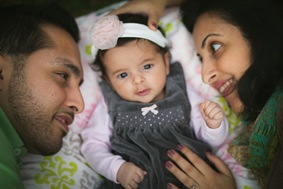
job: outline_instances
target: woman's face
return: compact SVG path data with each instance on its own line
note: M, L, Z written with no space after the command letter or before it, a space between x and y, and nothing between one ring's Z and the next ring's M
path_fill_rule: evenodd
M209 13L205 13L198 18L194 28L193 35L196 51L202 63L202 77L203 81L219 91L222 96L226 99L234 111L238 113L243 110L243 106L237 94L236 87L237 83L244 73L249 67L251 63L251 52L249 44L242 35L238 28L228 23L216 15Z

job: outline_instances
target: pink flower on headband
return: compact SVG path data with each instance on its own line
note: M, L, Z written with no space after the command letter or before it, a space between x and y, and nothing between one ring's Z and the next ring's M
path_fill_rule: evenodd
M105 49L109 49L116 46L118 38L124 33L123 24L116 15L109 15L100 18L96 20L91 30L91 40L94 46L98 49L105 50Z

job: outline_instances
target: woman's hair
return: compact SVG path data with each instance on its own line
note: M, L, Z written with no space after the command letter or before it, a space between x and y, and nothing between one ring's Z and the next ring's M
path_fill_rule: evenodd
M124 14L116 15L120 18L118 19L124 23L138 23L147 26L148 17L145 16L140 14L129 14L128 13ZM102 60L104 55L105 55L108 50L109 49L105 50L98 50L96 57L93 63L92 68L96 71L100 71L103 76L106 76L106 72L105 67ZM146 40L147 39L137 38L119 38L117 42L117 43L116 47L120 47L125 45L129 43L129 42L136 41L137 43L142 40ZM164 54L168 52L168 47L163 48L150 41L148 42L152 43L156 48L157 52ZM165 36L165 34L163 30L159 27L158 26L158 30Z
M279 136L278 134L279 138L279 141L282 142L283 132L283 101L281 101L279 105L279 106L276 119L278 131L279 131Z
M247 121L251 121L255 120L268 99L278 86L282 88L283 84L283 9L279 0L187 0L181 7L183 21L188 30L192 32L197 18L202 14L208 12L217 16L226 22L237 27L241 32L243 36L247 41L251 48L251 65L247 70L239 81L237 87L239 96L245 107L243 113L244 117Z

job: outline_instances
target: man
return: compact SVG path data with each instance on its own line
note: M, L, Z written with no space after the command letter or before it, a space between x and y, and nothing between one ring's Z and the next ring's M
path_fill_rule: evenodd
M23 188L20 178L18 164L21 158L26 152L44 155L50 155L59 151L62 146L62 140L69 130L68 127L73 121L75 114L82 112L84 105L83 99L79 88L83 81L83 75L79 52L77 45L79 38L78 28L74 19L68 12L55 5L38 6L24 5L17 5L13 6L0 8L0 147L1 151L0 156L0 180L1 188Z

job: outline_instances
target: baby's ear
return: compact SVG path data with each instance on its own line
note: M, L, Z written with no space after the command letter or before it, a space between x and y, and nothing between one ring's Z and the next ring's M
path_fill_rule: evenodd
M171 56L169 52L166 52L164 56L165 63L166 69L166 74L168 75L170 71L170 64Z
M103 75L100 77L104 80L112 87L111 81L110 80L108 76L107 75Z
M109 83L110 82L108 77L105 75L101 75L101 79L102 79L108 82Z

